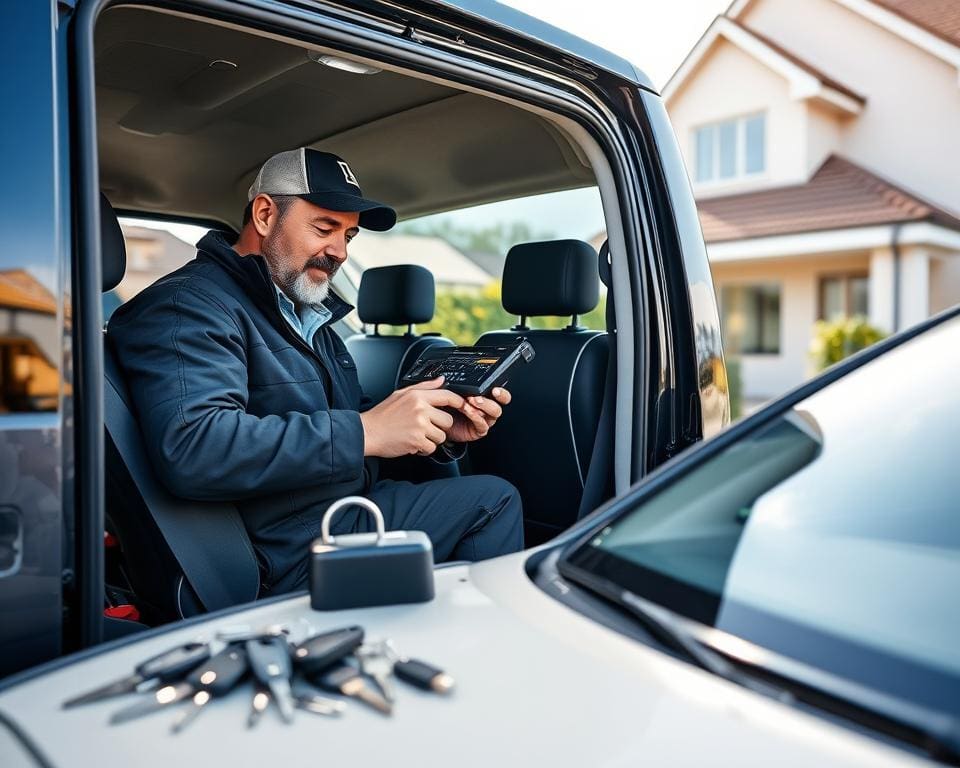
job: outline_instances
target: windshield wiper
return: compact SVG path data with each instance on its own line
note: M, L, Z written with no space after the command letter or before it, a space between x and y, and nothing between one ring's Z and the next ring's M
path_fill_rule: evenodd
M763 664L736 657L733 661L725 654L710 647L707 641L684 626L686 621L668 609L635 594L612 581L561 561L558 569L564 577L611 602L636 619L651 637L695 665L722 678L789 706L811 708L844 719L918 749L939 762L960 766L960 720L955 715L905 700L759 648L767 660Z
M704 645L692 634L682 627L669 611L627 590L622 590L616 602L643 624L645 629L663 644L676 650L697 666L722 678L765 696L771 697L789 706L796 705L795 696L789 690L775 686L745 673L721 654Z
M802 702L864 724L878 731L888 733L903 741L914 744L934 759L953 765L960 765L960 720L948 714L875 692L862 696L851 696L849 690L843 694L799 680L788 682L789 688L777 686L746 672L722 654L712 649L683 627L670 611L627 590L621 590L616 603L635 617L656 639L679 652L696 665L722 678L795 708ZM770 674L781 677L775 670L763 670Z

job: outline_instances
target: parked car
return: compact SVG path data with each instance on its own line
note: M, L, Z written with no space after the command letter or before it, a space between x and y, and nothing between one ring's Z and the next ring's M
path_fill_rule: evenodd
M656 765L911 765L960 762L956 707L960 665L955 641L960 614L953 592L960 575L956 516L950 508L960 421L949 387L942 386L960 361L959 308L851 358L724 433L675 459L550 543L534 551L435 570L436 598L430 603L328 612L312 611L308 595L298 595L185 621L74 655L23 675L0 690L0 713L7 728L0 750L5 765L167 765L174 761L226 765L292 762L317 754L325 763L610 766L641 761ZM177 644L250 628L283 625L293 641L339 627L362 625L372 637L392 639L398 652L430 660L457 679L452 696L400 689L393 719L356 705L342 718L318 724L314 715L299 713L291 727L272 715L253 731L242 727L255 689L249 684L203 707L195 725L175 736L166 732L171 713L108 726L109 714L128 705L135 696L64 710L61 701L129 672L138 663Z

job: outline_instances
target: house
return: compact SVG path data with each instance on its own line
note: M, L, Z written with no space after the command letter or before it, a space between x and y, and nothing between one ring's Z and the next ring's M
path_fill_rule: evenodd
M23 269L0 270L0 413L27 410L56 410L61 386L59 370L60 352L57 346L57 303L49 285L45 285L37 276Z
M431 271L438 289L477 291L498 279L487 272L471 259L440 237L408 234L386 234L364 231L351 244L349 250L350 259L343 266L355 284L359 284L359 273L368 268L401 264L417 264Z
M776 395L811 375L808 348L816 319L861 314L886 332L898 331L960 301L960 151L960 3L929 0L736 0L707 30L662 91L689 170L720 303L725 347L729 355L740 355L744 397L755 402Z

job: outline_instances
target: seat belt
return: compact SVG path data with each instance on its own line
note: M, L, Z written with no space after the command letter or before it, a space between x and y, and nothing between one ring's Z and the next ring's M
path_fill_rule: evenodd
M604 392L597 430L577 517L580 520L614 495L613 473L616 390L616 335L615 328L607 331L610 340Z
M606 311L606 321L608 336L608 357L603 397L597 430L577 517L578 521L592 512L604 502L615 495L614 474L614 458L616 399L616 362L617 344L616 321L613 292L610 286L609 246L606 241L601 247L599 254L601 279L608 288Z
M256 599L260 585L256 558L237 510L227 504L198 502L173 497L160 485L153 472L144 449L137 422L111 378L108 374L104 379L104 412L105 426L142 498L145 505L171 550L185 577L204 607L210 612Z

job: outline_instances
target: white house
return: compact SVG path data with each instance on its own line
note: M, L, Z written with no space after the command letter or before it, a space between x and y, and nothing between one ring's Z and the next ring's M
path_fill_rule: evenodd
M663 94L689 169L720 302L726 349L741 356L745 398L763 400L801 382L810 372L808 352L813 324L817 319L861 313L887 332L902 329L960 301L960 2L933 0L737 0L708 29L664 89Z

